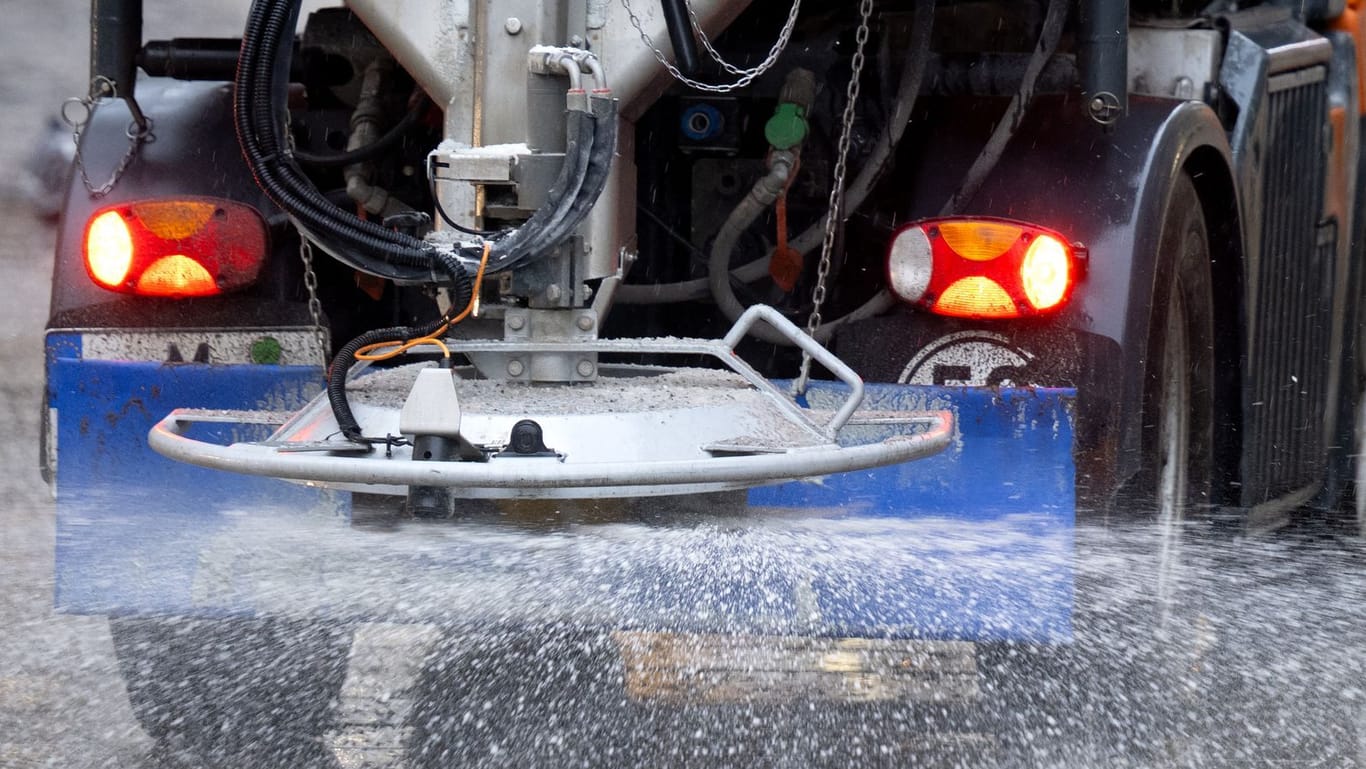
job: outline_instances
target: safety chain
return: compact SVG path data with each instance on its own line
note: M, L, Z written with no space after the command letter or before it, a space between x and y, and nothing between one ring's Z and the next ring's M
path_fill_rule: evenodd
M856 33L856 48L851 63L851 73L846 92L846 101L842 118L842 131L838 142L837 159L832 181L816 284L812 293L813 307L806 326L807 335L814 336L822 321L821 309L826 297L826 283L830 272L834 243L842 213L844 187L856 105L860 89L860 77L865 61L865 49L870 33L870 20L874 0L862 0L860 7L861 20ZM793 394L803 395L808 388L812 356L803 350L800 374L793 384Z
M685 76L667 57L644 28L643 24L631 6L629 0L620 0L631 24L639 34L642 41L654 54L659 63L677 80L695 89L712 93L728 93L745 87L772 67L788 43L799 14L800 0L794 0L784 25L765 59L754 67L746 69L738 68L726 61L714 47L702 27L690 2L685 1L692 27L708 53L727 73L741 76L735 82L727 84L708 84Z
M104 76L97 76L91 81L89 93L84 97L71 97L64 101L61 110L61 118L72 129L75 148L74 163L87 190L95 198L103 197L111 191L135 157L141 145L155 140L152 130L152 121L131 105L135 115L125 132L129 140L128 148L112 172L108 180L97 187L89 177L81 148L82 135L98 100L102 98L118 98L117 86L112 80Z
M300 230L300 255L304 270L304 283L308 296L308 308L312 323L312 329L320 352L322 367L325 376L330 363L328 334L323 324L321 303L318 296L318 283L314 265L314 256L311 243L306 235Z

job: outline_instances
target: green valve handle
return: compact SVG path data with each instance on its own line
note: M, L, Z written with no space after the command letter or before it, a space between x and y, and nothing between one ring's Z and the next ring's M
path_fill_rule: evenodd
M801 143L807 134L808 128L804 107L790 102L781 102L773 115L767 122L764 129L766 139L774 149L786 151Z

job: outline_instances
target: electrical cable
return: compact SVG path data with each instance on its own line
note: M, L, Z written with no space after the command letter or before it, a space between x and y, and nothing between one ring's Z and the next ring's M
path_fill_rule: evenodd
M363 360L387 360L420 345L435 344L441 348L447 359L451 356L449 349L438 337L451 326L460 322L474 312L477 307L478 287L482 280L492 244L485 243L476 283L462 312L453 316L448 313L440 319L416 329L409 327L394 327L369 331L351 340L339 350L330 367L326 388L328 401L340 431L348 440L366 443L383 442L378 439L365 438L350 406L346 391L347 375L356 362ZM368 358L372 350L395 344L400 345L397 349Z
M417 346L425 344L434 344L441 348L446 358L450 358L450 349L438 338L451 327L461 322L471 315L477 312L480 288L487 264L490 245L486 243L483 252L483 256L475 278L474 289L466 306L461 312L429 335L400 343L396 340L385 343L376 343L357 350L354 356L357 360L368 361L384 361L398 356ZM397 348L380 353L374 351L393 344L400 344Z
M455 221L447 212L441 202L438 193L434 171L434 158L429 156L427 166L428 189L435 209L439 217L449 226L456 230L465 234L482 237L496 239L510 232L510 230L482 230L465 226Z

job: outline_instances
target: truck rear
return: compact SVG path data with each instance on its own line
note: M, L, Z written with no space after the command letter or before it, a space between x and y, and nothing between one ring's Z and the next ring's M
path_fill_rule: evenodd
M975 707L1001 648L1065 646L1072 639L1074 523L1139 518L1173 559L1189 529L1270 527L1296 509L1340 510L1357 430L1358 16L1341 6L1191 11L1174 3L812 2L534 3L358 0L307 17L289 0L254 2L241 40L142 41L136 0L94 0L91 95L71 106L80 146L62 221L47 342L44 467L58 499L57 607L112 616L135 707L148 732L210 754L232 740L212 727L186 738L181 695L157 685L202 644L231 634L295 640L325 696L352 627L375 622L437 626L453 640L436 653L475 681L484 662L501 670L486 690L535 704L491 731L449 723L411 738L416 761L498 753L560 761L595 754L591 712L611 707L655 714L821 702L915 714ZM536 677L602 662L605 700L537 689ZM462 679L432 672L424 690L443 713L469 707L483 683L448 701ZM287 693L256 680L253 711L266 712ZM327 721L311 708L291 706L305 739ZM560 712L577 713L554 739L530 739ZM1160 567L1150 581L1156 605L1169 597Z

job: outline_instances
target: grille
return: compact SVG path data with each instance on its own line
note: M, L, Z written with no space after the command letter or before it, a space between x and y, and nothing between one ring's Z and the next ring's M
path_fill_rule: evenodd
M1263 182L1264 214L1249 376L1248 433L1245 437L1244 503L1251 505L1300 489L1316 480L1325 447L1323 426L1330 349L1331 269L1336 248L1336 227L1320 224L1324 178L1326 85L1322 77L1311 82L1311 70L1293 74L1279 90L1274 78L1268 100L1268 123Z

